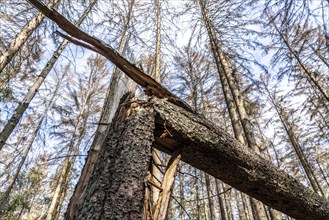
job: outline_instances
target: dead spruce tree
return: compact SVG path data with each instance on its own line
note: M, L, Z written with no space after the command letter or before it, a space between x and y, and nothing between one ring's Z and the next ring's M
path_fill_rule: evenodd
M284 172L279 170L269 162L248 148L243 147L241 143L203 117L197 114L185 103L114 51L111 47L107 46L99 40L81 31L54 10L50 10L39 2L35 0L29 1L72 36L62 35L76 44L98 52L109 59L131 78L146 89L149 99L144 101L127 99L123 100L110 128L107 138L101 150L99 158L96 162L94 171L86 189L86 196L83 202L78 206L79 212L78 219L100 218L105 219L140 219L144 217L145 203L145 190L149 185L147 175L152 145L164 152L181 156L181 160L227 183L270 206L279 210L295 218L304 219L324 219L329 218L329 203L322 197L308 189Z

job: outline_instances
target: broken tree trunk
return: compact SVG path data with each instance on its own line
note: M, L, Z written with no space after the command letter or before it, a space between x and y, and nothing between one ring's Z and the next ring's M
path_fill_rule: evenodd
M271 162L264 159L259 155L254 154L252 150L244 147L235 139L202 117L187 111L163 99L153 98L151 102L157 112L155 136L156 141L155 146L164 151L171 152L177 148L181 148L181 160L223 181L241 191L246 193L251 196L274 208L283 212L297 219L329 219L329 203L324 198L319 196L290 176L284 172L277 169ZM173 136L161 140L160 135L164 130L168 130Z
M79 205L78 217L74 218L80 220L87 219L143 219L143 206L146 178L151 157L151 148L153 140L154 119L153 108L140 106L135 103L127 103L123 102L118 110L111 125L106 139L100 151L99 157L96 163L91 177L86 189L86 194L83 203Z
M105 56L136 82L145 88L148 93L156 96L149 102L140 105L136 103L134 108L129 108L125 114L117 114L106 141L103 146L92 177L88 185L85 199L80 206L79 219L102 219L106 218L127 219L142 219L144 190L143 179L147 174L147 167L150 161L150 149L154 134L155 141L153 145L164 152L173 153L177 148L181 148L181 160L213 176L258 199L264 203L297 219L329 219L329 204L327 200L308 189L286 173L279 170L268 161L264 159L259 155L254 154L252 150L246 148L238 141L202 117L194 113L189 106L125 59L108 46L99 40L81 31L53 9L51 10L36 0L28 0L35 6L59 25L62 29L75 38L64 36L76 44L87 48ZM170 131L172 137L160 138L164 131ZM154 110L157 114L155 119Z
M120 219L141 219L143 214L144 188L150 157L152 141L154 146L160 150L170 153L180 149L181 160L213 176L258 199L264 203L297 219L329 219L329 202L310 190L260 156L254 154L252 150L244 147L235 139L202 117L187 111L163 99L153 98L147 102L127 102L133 104L126 110L120 110L114 119L114 123L110 130L106 141L101 150L101 156L97 162L91 179L86 190L86 198L80 206L78 219L87 219L93 217L108 218L116 216ZM171 136L161 137L164 132L170 132Z

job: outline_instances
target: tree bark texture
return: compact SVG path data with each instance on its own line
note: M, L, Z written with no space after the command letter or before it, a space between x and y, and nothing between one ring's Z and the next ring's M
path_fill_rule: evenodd
M100 149L102 146L108 132L109 126L119 105L120 100L123 96L123 95L129 91L135 91L135 85L129 82L132 81L128 78L115 66L112 75L109 87L108 87L106 95L104 102L102 111L98 126L87 158L74 192L71 198L66 212L67 218L73 218L76 214L77 208L76 210L77 205L83 201L85 193L85 188L88 183L92 173L94 166L95 162L98 157ZM129 40L129 35L127 36L127 30L130 24L131 17L135 1L132 0L129 5L129 9L123 29L119 45L119 53L122 54L125 52L127 44Z
M115 120L111 127L106 141L103 146L92 177L87 187L86 199L80 208L79 219L142 219L143 190L143 182L142 177L146 177L150 151L150 144L155 137L154 146L163 151L170 153L174 152L177 148L182 147L181 159L193 166L213 176L258 199L264 203L297 219L329 219L329 202L301 184L284 172L279 170L268 161L256 154L250 149L246 148L238 141L199 115L195 114L188 105L117 53L113 49L97 39L81 31L54 10L50 10L42 4L36 0L28 0L35 6L73 37L62 35L74 43L104 55L137 83L145 88L148 93L156 96L142 108L142 105L137 106ZM170 131L172 137L160 138L165 130ZM154 126L154 109L157 114L155 129Z
M87 187L85 200L79 209L78 219L143 219L144 186L149 164L152 144L160 150L170 153L181 147L181 159L193 166L260 200L264 203L297 219L329 219L329 202L310 190L260 156L255 154L252 150L241 145L241 143L199 115L187 111L163 99L154 98L147 102L134 102L127 108L125 104L117 113L106 140L101 150L100 157L96 164L92 177ZM171 136L161 137L164 132L170 132Z
M319 196L298 182L293 178L284 172L279 170L267 160L256 154L250 149L243 146L235 139L202 117L184 110L168 102L164 99L153 98L151 102L158 114L155 134L156 146L165 151L174 151L171 148L183 147L181 153L181 160L223 181L241 191L244 192L268 205L297 219L325 219L329 218L329 203L324 198ZM157 133L161 133L161 127L164 123L167 130L173 135L171 138L161 139Z
M136 103L128 104L123 103L117 112L115 119L111 125L106 139L102 147L91 178L87 186L85 199L79 208L79 213L76 219L135 219L143 219L143 214L144 195L145 187L145 181L151 157L151 148L153 140L154 118L153 108L136 105Z

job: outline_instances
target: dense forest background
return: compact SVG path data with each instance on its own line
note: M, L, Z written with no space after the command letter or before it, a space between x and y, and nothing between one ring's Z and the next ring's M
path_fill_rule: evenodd
M240 1L212 0L87 0L81 1L51 0L42 2L55 9L82 30L110 45L127 59L189 104L196 111L230 133L243 143L320 195L328 198L329 192L329 0L306 0L302 1L284 0ZM59 34L60 29L25 0L0 0L0 205L0 219L61 219L74 189L99 126L105 126L99 122L112 91L134 90L138 97L144 90L130 81L111 63L101 56L66 41ZM168 219L256 219L254 201L228 185L182 162L180 162L167 215ZM291 219L276 212L267 207L263 207L266 219ZM165 164L168 159L167 155L159 153L159 163ZM113 81L118 81L119 89L113 87Z

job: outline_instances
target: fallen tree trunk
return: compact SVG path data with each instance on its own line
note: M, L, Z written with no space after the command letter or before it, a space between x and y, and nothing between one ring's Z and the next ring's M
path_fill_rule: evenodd
M84 202L80 204L78 219L86 219L97 216L103 218L112 216L111 211L117 214L117 210L124 210L124 213L135 213L134 219L142 218L142 205L141 190L147 171L147 151L149 154L152 143L158 149L171 154L176 151L180 151L181 160L219 179L241 191L286 214L297 219L309 220L307 219L318 220L329 219L329 202L306 187L284 172L277 169L271 162L266 160L249 149L243 146L234 138L201 116L192 113L165 100L154 97L149 101L138 101L130 102L127 110L120 110L127 113L117 115L114 119L114 124L111 128L106 141L101 150L101 156L97 162L96 167L86 191L87 196ZM140 196L123 197L122 192L127 193L123 186ZM100 215L102 209L106 209L105 214ZM127 205L139 203L139 206ZM129 183L131 177L135 180Z
M54 10L49 9L37 0L28 0L48 17L54 21L64 30L74 38L62 35L76 44L87 48L103 55L109 59L138 84L144 87L148 94L156 95L151 101L130 110L138 117L138 113L142 114L144 123L153 123L153 107L157 115L155 119L154 139L153 145L159 149L170 154L181 147L181 160L223 181L274 208L298 219L329 219L329 205L328 201L314 193L284 172L279 170L268 161L256 154L251 150L242 146L238 141L199 115L195 114L189 106L125 59L104 43L80 30ZM80 206L81 219L93 218L99 214L109 214L118 210L128 214L124 216L114 215L116 217L130 219L139 219L141 206L136 205L137 197L140 201L140 185L136 186L126 185L127 189L139 191L138 196L124 197L130 201L126 203L121 197L120 192L129 192L125 190L116 192L117 188L116 175L128 170L128 166L123 170L119 165L126 161L121 158L118 163L107 153L106 149L115 153L110 146L120 150L120 146L125 149L129 145L136 155L129 154L127 158L131 158L134 162L136 158L140 158L140 154L146 156L145 152L140 150L141 146L148 149L150 143L142 142L141 137L149 135L149 129L141 129L141 123L133 124L130 120L126 121L121 118L115 119L125 123L133 133L138 129L137 135L127 138L122 134L123 141L117 138L110 143L104 143L102 156L97 163L98 169L94 170L93 177L88 186L86 200ZM105 172L104 167L110 170L111 166L117 167L119 172L111 168L111 173ZM128 208L123 208L122 204L135 204ZM119 197L121 202L111 200L112 194L115 199ZM102 191L96 192L99 186L107 189ZM149 108L149 115L145 114L144 108ZM138 171L131 165L138 174L146 172L143 167L143 172ZM131 184L142 184L139 179ZM111 132L108 138L112 139ZM144 163L147 158L143 157ZM99 201L105 202L100 205ZM93 202L98 204L93 206ZM99 210L103 212L98 214ZM134 207L138 209L134 211Z
M277 169L271 162L266 160L249 149L244 147L234 138L201 116L189 112L163 99L153 98L151 102L157 114L156 120L155 139L155 146L164 151L169 153L181 147L181 160L219 179L241 191L261 201L265 204L270 206L297 219L329 219L329 204L327 200L301 184L292 177L284 172ZM163 138L165 132L170 134Z

